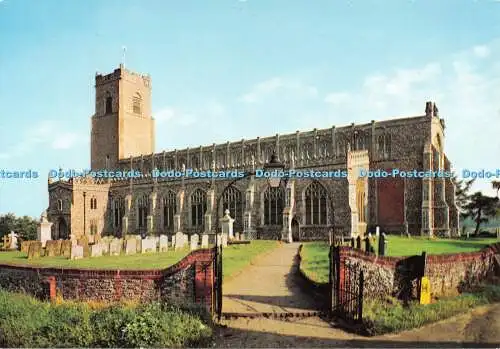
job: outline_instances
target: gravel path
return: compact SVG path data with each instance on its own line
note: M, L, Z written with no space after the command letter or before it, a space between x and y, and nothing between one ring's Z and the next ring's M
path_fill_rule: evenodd
M283 244L271 253L259 258L250 266L234 278L223 284L223 312L238 313L293 313L319 310L320 306L317 301L302 291L298 278L295 272L299 265L295 259L298 250L299 244L292 244Z

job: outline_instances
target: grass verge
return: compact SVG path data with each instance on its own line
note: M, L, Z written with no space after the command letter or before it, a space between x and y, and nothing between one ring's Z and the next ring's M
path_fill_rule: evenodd
M199 346L206 347L211 343L213 334L210 324L203 320L203 316L193 311L188 311L166 306L158 303L136 305L132 304L112 304L95 308L89 304L72 302L62 302L58 304L42 302L25 295L7 292L0 290L0 347L190 347Z
M399 332L416 328L460 314L469 311L471 308L496 302L500 302L500 285L484 285L479 287L472 293L464 293L457 297L442 299L427 305L421 305L417 303L412 303L407 307L403 307L399 301L394 299L378 300L365 300L363 310L363 320L365 329L368 335L378 335Z

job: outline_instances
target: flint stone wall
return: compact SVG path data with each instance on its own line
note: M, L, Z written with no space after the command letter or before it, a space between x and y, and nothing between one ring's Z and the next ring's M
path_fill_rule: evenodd
M381 257L348 247L340 247L341 279L343 271L350 266L364 270L364 297L374 298L395 297L400 297L404 292L408 292L411 297L416 297L418 293L418 278L414 277L415 271L418 267L414 267L420 256L400 257ZM454 296L466 291L476 285L488 280L494 273L494 256L500 254L500 242L487 247L480 251L464 253L437 255L428 255L425 274L430 280L432 297L441 297ZM318 284L308 279L309 286L318 288ZM328 288L321 288L325 292L329 292Z
M96 270L55 268L24 266L9 264L0 264L0 288L15 292L24 292L37 297L48 298L55 298L57 293L64 299L87 301L93 300L106 301L117 301L130 300L143 302L160 300L172 303L194 303L203 304L210 312L212 305L212 298L213 280L211 264L213 260L213 249L204 249L194 251L176 264L164 270Z

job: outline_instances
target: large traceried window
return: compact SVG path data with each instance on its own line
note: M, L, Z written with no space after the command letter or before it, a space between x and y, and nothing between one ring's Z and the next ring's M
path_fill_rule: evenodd
M125 203L123 198L118 197L118 198L113 199L113 226L116 228L121 227L122 221L123 216L124 218L125 210Z
M147 225L147 219L149 207L149 201L147 195L142 195L144 196L139 197L137 201L138 221L138 227L141 228L145 228Z
M269 187L264 194L264 225L282 225L283 223L284 196L285 195L283 187Z
M381 158L386 160L390 158L391 138L390 134L387 133L382 135L378 136L377 145L377 151L380 157Z
M200 189L196 189L191 196L191 220L192 226L197 227L203 226L204 222L204 215L206 211L207 207L206 202L206 193Z
M223 207L223 214L227 208L229 209L231 218L235 219L233 227L234 230L241 230L242 226L243 210L243 204L242 195L240 191L235 187L231 186L232 187L227 188L223 195L222 199Z
M327 225L327 194L325 189L317 182L312 182L306 189L304 198L305 202L306 218L306 224Z
M133 113L138 114L140 115L142 112L141 108L142 106L142 98L140 94L138 93L136 93L133 97L132 105Z
M174 191L170 191L162 198L163 210L163 225L165 231L173 232L174 228L174 217L176 213L176 195Z
M366 145L366 139L365 134L357 131L355 131L353 135L352 146L352 150L364 150L367 148Z

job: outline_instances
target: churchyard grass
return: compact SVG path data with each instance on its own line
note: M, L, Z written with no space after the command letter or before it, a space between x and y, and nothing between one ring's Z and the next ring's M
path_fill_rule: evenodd
M252 240L250 244L229 245L228 247L223 249L223 278L226 280L245 268L259 255L270 251L279 246L279 242L275 241L259 240Z
M465 293L456 297L444 298L428 305L424 305L414 302L405 307L397 300L392 298L384 300L365 299L363 309L363 320L365 328L369 335L379 335L387 333L394 333L420 327L430 323L438 321L469 311L471 308L492 303L500 302L500 285L485 285L480 287L473 293Z
M175 251L171 250L167 252L113 256L106 256L73 260L62 257L42 257L38 259L27 260L27 254L17 251L0 252L0 263L31 265L36 266L93 269L108 269L135 270L158 269L166 268L178 262L191 252L187 249ZM267 252L278 246L278 241L253 240L250 244L230 245L223 249L223 269L224 277L228 277L241 270L250 264L252 260L260 254Z
M39 301L29 296L0 290L0 347L123 347L127 348L138 347L208 347L212 344L213 332L211 325L199 315L194 312L166 306L157 303L147 304L111 304L105 307L95 308L86 303L68 302L51 303Z
M136 254L132 255L106 256L74 260L70 260L62 256L54 257L42 257L38 259L27 260L27 254L18 251L10 252L0 252L0 263L10 263L49 267L53 267L101 269L143 270L150 269L162 269L170 266L178 262L190 252L187 248L183 250L173 251L158 253Z
M405 237L389 235L386 256L403 256L420 255L424 251L428 254L448 254L477 251L491 244L498 242L498 240L493 238L449 239L431 239L419 237L413 237L409 238ZM304 243L301 254L302 258L301 269L308 278L316 282L328 282L329 267L328 263L329 245L324 242L312 242L308 243ZM375 243L375 252L379 249ZM364 242L362 246L364 249Z

